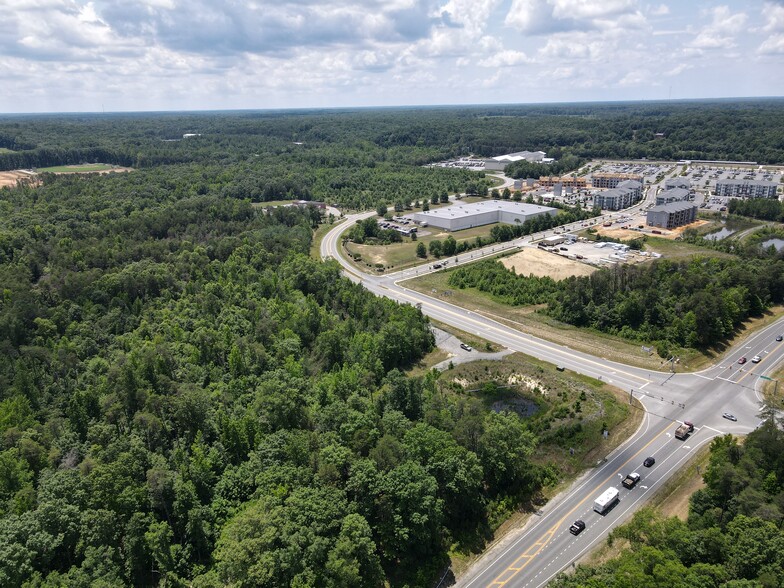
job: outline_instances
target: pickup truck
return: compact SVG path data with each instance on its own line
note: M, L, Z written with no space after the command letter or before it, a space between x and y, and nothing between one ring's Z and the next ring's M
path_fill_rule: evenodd
M628 475L623 481L622 484L626 489L631 489L640 481L641 477L639 473L633 472Z
M685 422L676 429L674 434L675 438L681 440L685 440L694 429L694 425L688 421L683 421Z

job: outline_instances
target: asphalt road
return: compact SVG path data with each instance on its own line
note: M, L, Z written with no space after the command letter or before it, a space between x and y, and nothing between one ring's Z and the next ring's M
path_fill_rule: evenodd
M512 540L489 549L456 584L461 587L536 587L544 585L559 572L569 567L603 539L612 528L629 518L663 482L675 475L696 450L718 435L748 433L759 424L761 376L768 374L784 359L784 342L775 342L776 335L784 333L784 319L758 331L726 353L722 361L698 373L675 373L651 371L606 360L537 338L442 300L405 288L405 280L427 272L427 268L414 268L383 276L358 273L342 256L338 238L346 226L375 213L365 213L348 217L348 224L341 224L326 235L321 245L321 256L335 258L344 266L347 275L378 295L419 306L426 315L509 348L589 376L601 379L629 392L642 403L646 414L639 430L563 495L552 501ZM449 265L467 263L543 237L551 231L447 259ZM604 516L592 511L595 498L611 485L620 489L620 502ZM672 433L682 420L693 421L697 428L686 441L676 440ZM643 476L641 482L630 491L621 487L621 478L635 470ZM583 519L588 527L578 536L570 535L568 528L575 519ZM642 467L642 460L651 455L657 460L652 468ZM739 419L734 422L722 418L723 411L732 413ZM754 355L761 355L760 363L750 363ZM749 360L744 364L737 363L742 356ZM604 222L603 216L592 223Z

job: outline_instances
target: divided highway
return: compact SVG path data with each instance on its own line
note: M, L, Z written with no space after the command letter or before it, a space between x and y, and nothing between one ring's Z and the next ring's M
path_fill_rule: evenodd
M720 362L700 372L679 374L651 371L606 360L526 334L487 317L404 287L406 280L428 272L426 267L414 268L382 276L360 273L343 256L339 235L355 222L375 213L351 215L327 234L321 244L321 257L338 259L348 276L378 295L419 306L425 315L509 348L607 382L627 391L642 403L645 413L640 429L562 495L549 503L518 535L488 550L456 584L461 587L539 587L570 566L601 541L613 527L625 521L702 446L718 435L747 433L759 425L760 377L770 373L784 358L784 342L777 342L776 337L784 332L784 318L760 330L730 350ZM449 265L468 263L543 238L542 233L447 259ZM620 490L620 502L603 516L593 511L593 500L610 486ZM678 422L691 420L697 428L685 441L675 439L673 434ZM633 470L643 475L641 480L631 491L621 486L622 479ZM568 528L576 518L585 521L587 528L575 537ZM643 460L650 456L656 460L652 467L643 467ZM724 412L733 413L738 421L722 418ZM749 361L756 355L760 356L759 364ZM566 230L577 230L577 223ZM748 362L738 363L743 356Z

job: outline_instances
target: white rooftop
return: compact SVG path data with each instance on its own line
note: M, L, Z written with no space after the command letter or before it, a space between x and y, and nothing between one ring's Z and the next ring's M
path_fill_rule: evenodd
M526 159L530 159L533 155L538 159L544 158L547 153L540 151L535 152L525 151L513 153L493 157L492 159L500 162L505 161L514 162Z
M528 215L555 210L553 208L539 205L505 200L488 200L472 203L462 204L458 204L423 212L416 213L420 219L425 215L431 218L441 218L448 219L464 217L492 211L500 211Z

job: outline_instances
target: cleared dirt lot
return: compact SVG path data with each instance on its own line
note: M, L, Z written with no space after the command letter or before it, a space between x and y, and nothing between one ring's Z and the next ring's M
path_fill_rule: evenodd
M596 227L597 234L623 240L628 240L638 238L645 235L654 236L667 239L675 239L681 236L685 230L692 228L698 228L708 224L712 221L702 220L698 220L693 223L672 229L662 229L655 227L647 226L644 219L635 219L631 222L617 223L610 227L606 227L600 226ZM622 226L627 225L631 227L639 224L644 224L645 228L640 230L628 229L623 229ZM660 234L653 234L653 230L660 231Z
M23 180L36 181L36 174L29 172L20 171L10 171L0 172L0 187L15 187L18 180Z
M508 269L514 269L518 275L533 275L537 277L549 276L555 280L560 280L572 276L586 276L591 274L597 269L587 265L556 254L550 253L537 248L530 248L526 247L514 255L500 259L501 263Z

